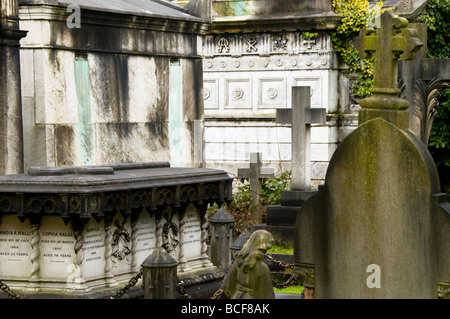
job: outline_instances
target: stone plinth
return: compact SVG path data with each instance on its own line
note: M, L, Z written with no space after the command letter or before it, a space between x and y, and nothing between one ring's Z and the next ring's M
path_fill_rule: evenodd
M58 292L64 294L79 294L117 287L127 281L138 272L142 263L156 248L163 247L178 263L179 279L197 278L199 273L214 273L210 277L217 278L218 269L213 265L206 254L207 222L205 216L207 205L231 200L231 178L224 171L190 168L172 168L166 163L138 163L117 165L62 168L30 168L29 174L0 176L0 271L2 278L10 287L27 292Z

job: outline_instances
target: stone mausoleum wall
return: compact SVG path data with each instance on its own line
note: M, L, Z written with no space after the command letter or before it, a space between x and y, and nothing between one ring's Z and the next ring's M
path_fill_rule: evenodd
M69 166L135 162L170 161L172 166L201 166L203 159L203 100L200 96L202 86L201 67L201 43L199 36L206 26L201 19L187 13L169 2L111 1L63 1L47 0L43 1L19 0L20 28L29 32L21 42L21 67L24 128L25 172L29 166ZM79 11L67 7L71 4L78 6ZM79 21L79 28L72 24Z

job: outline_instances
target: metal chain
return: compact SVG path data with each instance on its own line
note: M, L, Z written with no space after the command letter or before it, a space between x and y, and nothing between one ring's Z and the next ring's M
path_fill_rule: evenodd
M111 299L118 299L124 295L131 287L135 286L138 281L141 277L143 272L142 271L142 267L139 272L132 278L129 280L128 284L118 291L113 295L108 298Z
M13 292L8 285L4 283L0 280L0 290L1 290L8 294L9 296L10 297L14 299L23 299L23 298L20 294L16 293Z
M294 264L290 264L279 260L277 260L268 254L265 254L264 258L268 261L277 265L281 267L287 268L294 269Z
M277 265L281 267L292 269L294 269L294 264L290 264L276 259L269 255L270 254L265 254L264 258L268 261ZM288 287L294 284L295 282L295 274L293 274L286 282L282 283L278 283L272 279L272 283L275 288L279 289L283 289Z
M224 290L223 291L223 286L221 286L213 295L210 299L217 299L223 294Z
M272 283L275 288L279 289L283 289L288 287L294 284L295 282L295 274L292 274L292 275L286 282L282 283L277 283L276 281L272 280Z
M176 288L178 292L184 299L191 299L191 296L189 295L184 287L178 277L177 276L178 283Z
M136 284L142 276L143 272L141 267L139 272L135 276L129 280L128 284L118 291L113 295L108 298L110 299L118 299L124 295L129 289L136 285ZM12 298L17 299L24 299L21 295L12 291L9 286L4 283L0 280L0 289L6 293ZM281 261L275 259L267 254L263 257L267 260L280 266L287 268L293 268L294 266ZM181 281L180 281L177 276L178 282L176 289L184 299L191 299L191 297L183 286ZM277 283L273 280L272 282L275 287L280 289L285 288L293 284L295 280L295 276L293 274L285 283L281 284ZM216 299L220 297L223 293L223 287L221 286L213 295L210 299Z

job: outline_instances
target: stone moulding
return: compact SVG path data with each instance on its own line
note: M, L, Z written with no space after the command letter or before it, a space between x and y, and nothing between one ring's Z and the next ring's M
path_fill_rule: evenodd
M177 207L191 203L197 206L206 206L215 202L219 204L232 200L231 193L231 178L223 171L209 169L187 168L170 168L167 164L163 163L159 166L152 167L139 164L133 167L128 164L120 165L72 168L31 168L28 174L8 175L0 176L0 214L16 214L21 221L39 215L59 215L66 223L72 218L88 221L92 218L101 219L106 213L119 212L130 214L143 208L157 210L168 205L172 205Z

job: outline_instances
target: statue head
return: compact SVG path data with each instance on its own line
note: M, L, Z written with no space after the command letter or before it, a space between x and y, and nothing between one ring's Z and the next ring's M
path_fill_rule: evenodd
M273 235L267 231L263 230L255 230L250 237L239 253L238 253L236 262L237 262L239 267L245 272L252 270L259 260L260 262L266 253L271 247L274 241Z

